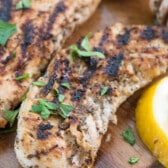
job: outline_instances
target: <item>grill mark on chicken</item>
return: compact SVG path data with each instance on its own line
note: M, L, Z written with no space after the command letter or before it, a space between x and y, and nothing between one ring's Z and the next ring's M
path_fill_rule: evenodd
M147 26L145 30L144 29L140 36L142 38L147 40L151 40L155 38L156 38L155 31L154 30L151 26Z
M8 63L8 62L14 58L12 57L14 56L11 55L7 56L4 60L0 60L0 63L4 64L4 65Z
M119 53L119 54L114 56L107 60L107 65L105 69L105 74L109 77L117 77L118 76L118 72L120 65L121 67L121 62L123 61L124 57L125 56L121 53Z
M37 131L37 138L41 140L44 140L48 138L51 134L52 133L47 130L51 130L53 127L50 123L44 124L42 123L38 126Z
M70 81L69 76L71 72L70 61L66 58L64 59L63 60L61 63L64 67L62 75L60 78L60 83L69 83Z
M50 77L49 82L44 88L42 91L42 94L47 95L50 91L52 88L57 77L57 75L55 73Z
M0 20L7 21L11 19L11 12L12 4L12 0L0 0Z
M93 76L95 71L96 71L98 62L96 58L90 58L89 61L87 61L86 65L89 67L84 71L83 76L79 78L80 83L82 84L84 88L86 87L89 79L93 77L91 76Z
M106 43L109 36L109 35L110 34L107 33L103 34L103 35L99 43L99 47L101 47ZM105 32L106 32L106 31L105 30Z
M4 110L10 110L11 107L14 108L21 102L21 98L25 95L28 89L32 82L36 80L44 71L49 62L53 55L52 54L55 50L58 52L67 38L68 38L76 27L81 24L94 12L100 1L101 0L89 0L85 1L79 0L65 0L67 1L59 0L58 1L52 0L49 1L45 0L40 0L39 2L35 1L31 1L31 9L27 10L15 10L16 5L17 1L11 1L14 3L11 10L11 17L10 21L17 26L17 33L10 37L5 47L0 59L0 71L2 84L0 86L0 99L2 103L0 105L0 127L4 128L6 123L3 117ZM31 78L19 81L15 81L15 76L21 75L29 73L30 77ZM54 37L46 40L43 39L43 35L47 34L47 30ZM9 56L10 56L12 52L16 52L16 58L9 60ZM46 95L50 89L49 85L53 82L50 79L50 82L46 88L48 91L44 92ZM6 3L8 1L4 1L0 0ZM0 53L2 48L0 47ZM53 75L51 73L50 77ZM4 94L4 89L6 94Z
M57 78L57 71L59 70L60 66L60 62L57 60L55 60L55 65L54 66L53 73L50 78L48 84L43 88L41 92L43 95L47 95L49 93L53 86L55 81Z
M65 7L64 1L62 1L58 3L55 8L54 11L49 18L49 22L48 23L46 32L43 38L45 40L46 40L52 37L52 34L51 36L50 31L52 28L56 18L59 14L64 12L66 9L66 5Z
M41 118L39 114L29 112L31 105L35 104L38 98L45 98L51 101L55 96L52 91L47 95L39 95L41 89L33 86L28 93L28 97L23 103L20 110L18 126L18 141L16 141L15 148L17 156L23 165L25 164L28 167L36 165L42 165L45 167L55 167L55 162L57 162L59 167L77 167L86 167L90 168L93 167L96 155L101 143L102 137L106 132L110 119L116 122L116 111L120 104L136 91L150 82L156 77L163 74L167 71L168 60L167 53L168 46L162 38L162 31L167 29L152 27L155 32L155 38L150 40L148 39L143 39L139 36L148 28L145 26L125 26L118 24L109 28L109 37L105 45L101 46L99 51L103 51L105 55L105 59L100 59L96 57L87 58L77 57L73 63L71 56L71 51L69 48L56 54L48 68L45 76L40 78L47 83L55 70L54 65L56 59L59 63L59 70L56 72L59 78L54 82L54 86L59 86L62 79L66 78L64 58L69 59L71 71L67 76L68 76L71 88L62 90L65 97L63 103L73 105L74 109L65 120L56 115L49 118L48 122L52 123L53 127L50 131L51 135L45 140L46 144L42 145L40 139L34 139L35 145L34 147L27 139L31 130L38 127L39 123L35 121L30 122L22 120L24 117L33 118ZM36 152L49 149L54 144L60 146L46 155L40 155L41 159L39 160L34 157L29 164L25 157ZM118 48L118 35L124 33L125 27L130 31L130 37L128 43ZM92 48L99 48L99 42L104 32L99 32L91 37L89 41ZM110 89L102 96L100 95L100 91L103 87L107 87ZM82 84L84 80L86 80L86 84L84 87ZM42 118L40 123L47 123ZM61 157L54 156L58 152ZM75 96L75 102L73 100L74 92ZM76 90L79 94L75 94Z
M164 30L163 29L161 37L164 41L164 42L168 43L168 31Z
M80 100L83 95L84 97L85 90L79 89L75 91L72 93L72 101L79 101Z
M118 35L117 39L118 37L118 46L121 47L122 45L126 45L128 43L130 36L130 30L126 29L125 28L125 33L121 35Z
M34 28L35 29L33 24L32 24L31 20L29 20L24 24L22 30L23 28L24 35L23 44L21 45L22 51L22 56L25 57L26 55L27 47L33 43L35 34L34 32Z

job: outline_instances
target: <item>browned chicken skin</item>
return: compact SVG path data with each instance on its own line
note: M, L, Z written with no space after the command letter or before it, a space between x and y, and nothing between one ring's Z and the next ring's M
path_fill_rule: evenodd
M76 57L74 61L71 56L72 52L69 48L56 54L52 60L45 75L38 79L46 84L44 87L31 86L26 99L21 106L19 117L17 135L15 146L16 156L23 167L42 168L78 168L93 167L97 152L100 146L103 135L106 133L110 119L116 123L116 111L120 104L136 91L150 82L156 77L167 72L168 66L168 29L148 26L125 26L117 24L91 36L89 43L91 44L92 50L104 53L106 59L100 59L95 56L87 58ZM70 114L68 118L64 119L58 115L57 110L54 116L50 116L49 120L43 120L39 114L31 112L32 106L36 104L40 98L48 100L58 104L58 99L54 89L58 89L60 93L64 94L65 98L63 103L73 105L74 109ZM101 96L100 92L103 87L108 87L106 94ZM67 81L70 85L70 89L65 88L60 84ZM76 46L80 47L81 42L79 41Z
M0 128L5 127L6 121L3 117L3 110L13 109L20 103L22 98L26 93L31 83L39 77L45 69L49 62L52 56L53 51L57 51L61 48L63 43L70 35L76 26L82 23L94 12L100 1L101 0L49 0L31 0L31 8L17 11L16 6L17 0L0 0L0 19L4 21L8 21L12 23L17 25L17 31L8 41L5 47L0 46L0 104ZM26 79L20 81L16 81L16 77L28 73L30 77ZM14 59L11 55L16 52L16 56Z

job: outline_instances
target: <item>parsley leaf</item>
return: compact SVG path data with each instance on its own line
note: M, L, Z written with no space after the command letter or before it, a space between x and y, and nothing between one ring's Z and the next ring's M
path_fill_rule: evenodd
M75 108L71 105L64 104L60 104L58 107L55 103L47 101L48 100L43 99L39 99L38 102L40 104L34 105L32 105L32 109L30 111L32 112L39 113L44 120L47 120L48 119L50 115L54 115L56 114L49 110L59 110L59 115L63 117L63 118L67 118L69 115L69 113ZM60 98L62 102L64 98L64 94L62 98Z
M66 97L62 94L58 94L58 100L59 102L63 102L63 101L65 98Z
M41 117L45 120L47 120L49 117L51 113L50 112L48 108L44 106L40 106L42 107L41 113Z
M71 48L74 56L75 53L81 57L86 57L97 56L99 58L104 59L105 57L103 53L95 51L83 51L79 49L78 48L76 45L72 45Z
M32 110L30 110L37 113L41 113L42 109L42 105L32 105Z
M96 56L101 59L104 59L105 57L106 56L102 53L97 51L91 51L91 46L90 48L89 40L90 34L89 34L85 36L81 43L81 47L85 50L81 50L76 46L78 45L73 45L70 47L72 51L72 58L74 58L76 54L80 57L87 57Z
M29 73L25 73L27 74L24 74L20 76L16 77L16 79L17 81L25 79L30 77Z
M31 0L19 0L19 1L16 5L16 10L25 9L26 9L31 7Z
M65 96L62 94L60 94L58 89L53 89L55 90L58 97L58 100L60 103L64 101L63 100L65 99Z
M6 129L1 130L0 128L0 135L4 134L13 133L11 132L16 132L16 128L13 128L9 129L6 130Z
M39 113L44 120L47 120L51 114L54 114L49 110L57 110L58 106L54 103L53 102L49 102L48 100L43 99L39 99L38 102L40 104L36 105L32 105L32 109L31 110L32 112Z
M133 132L131 128L128 128L128 129L122 132L122 135L125 141L129 143L130 145L134 145L135 143L135 138Z
M101 96L102 96L106 94L109 88L107 87L103 87L101 90L101 94L100 92Z
M13 57L11 58L15 58L16 56L16 52L12 52L11 56Z
M91 51L91 48L89 42L89 38L91 35L91 33L89 33L89 34L85 36L81 43L81 47L85 49L87 51Z
M38 81L33 82L31 83L36 86L41 87L45 86L45 83Z
M63 118L67 118L69 115L69 113L75 108L71 105L63 104L60 104L60 107L61 113L59 113Z
M19 112L19 110L9 111L8 110L4 112L4 118L9 122L10 126L11 127L12 127L17 116Z
M0 21L0 45L4 46L9 38L10 38L10 36L17 32L17 29L15 24L11 24L7 22L5 22L1 20Z
M58 108L56 104L52 102L50 102L44 99L39 99L39 103L44 106L48 108L50 110L57 110L57 108Z
M132 157L127 161L131 164L134 164L138 162L139 160L140 159L136 157Z
M70 89L70 84L67 82L63 82L65 83L61 83L61 86L66 87L64 88Z

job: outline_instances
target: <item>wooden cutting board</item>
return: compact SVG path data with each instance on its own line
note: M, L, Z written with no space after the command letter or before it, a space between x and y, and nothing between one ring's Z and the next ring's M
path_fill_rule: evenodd
M135 124L135 116L134 111L138 98L142 91L135 94L120 107L117 112L118 116L118 125L110 124L109 129L103 140L100 150L99 150L97 159L95 165L96 168L160 168L162 167L150 153L142 143L139 138L136 131ZM88 33L89 32L95 32L96 30L100 30L116 22L120 22L126 24L153 24L153 17L149 10L148 4L148 0L103 0L100 6L92 18L87 21L84 25L78 28L66 45L68 45L76 41L79 37ZM15 133L12 134L0 136L0 168L20 168L15 156L13 148ZM122 138L120 134L124 130L129 127L133 128L136 138L136 143L133 147L126 143ZM133 156L141 158L138 164L132 165L128 164L128 159ZM107 138L111 137L107 143Z

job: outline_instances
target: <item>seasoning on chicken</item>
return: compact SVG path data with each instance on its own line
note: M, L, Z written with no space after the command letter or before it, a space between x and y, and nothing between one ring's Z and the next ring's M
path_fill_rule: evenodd
M20 103L22 98L26 93L31 83L37 79L42 73L46 68L51 58L54 51L58 51L62 46L65 40L69 37L76 26L84 22L94 12L100 1L101 0L49 0L31 0L28 8L24 9L24 6L21 1L9 0L0 0L0 20L6 23L10 23L16 26L17 32L10 37L5 45L0 45L0 128L4 128L7 122L4 118L4 111L9 110L13 110ZM4 35L1 31L0 36L0 42L4 36ZM21 78L26 74L28 76L25 78ZM2 28L0 24L0 29Z
M168 66L168 56L167 52L168 48L168 29L148 26L125 26L117 24L105 29L104 31L95 33L91 37L87 36L76 44L67 49L61 51L54 56L44 76L38 79L46 85L41 87L35 86L30 87L26 100L22 103L19 116L17 135L15 145L15 149L18 160L23 167L58 168L78 168L93 167L96 156L103 136L106 132L110 121L117 122L116 111L120 104L136 91L150 82L156 77L167 72Z

